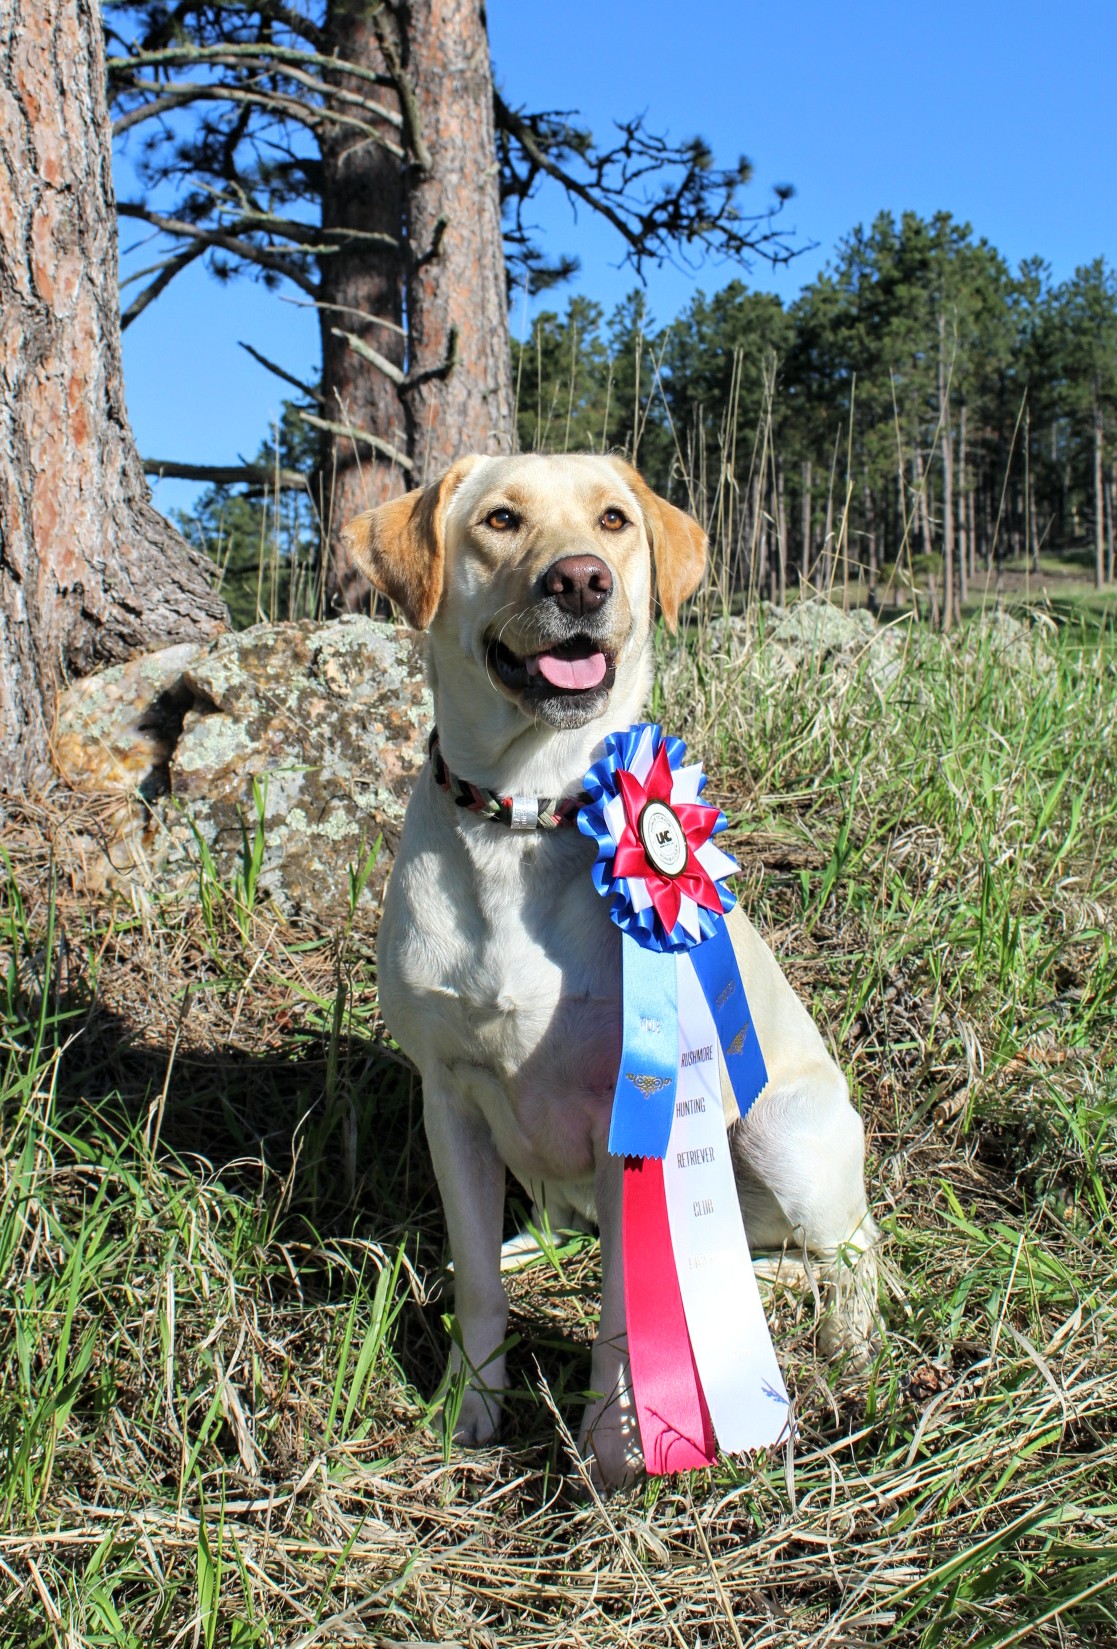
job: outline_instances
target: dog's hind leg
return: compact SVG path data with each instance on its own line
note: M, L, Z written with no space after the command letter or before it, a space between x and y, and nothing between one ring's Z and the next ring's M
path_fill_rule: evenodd
M554 1183L525 1181L524 1188L532 1200L530 1215L525 1225L501 1245L501 1265L503 1272L508 1272L533 1263L548 1251L548 1244L562 1240L563 1233L587 1233L595 1228L594 1219L585 1212L585 1197L571 1197L568 1189ZM589 1206L593 1201L591 1185L589 1191Z
M455 1440L467 1444L483 1444L494 1438L499 1425L501 1397L506 1381L504 1354L498 1352L506 1337L508 1302L501 1280L501 1246L505 1169L486 1122L464 1093L449 1068L430 1064L423 1069L424 1124L445 1213L454 1272L455 1310L460 1336L451 1349L451 1375L466 1369L468 1382L454 1429Z
M826 1356L846 1358L854 1368L869 1363L879 1331L877 1304L876 1228L868 1209L864 1180L864 1136L861 1120L849 1102L845 1080L830 1061L802 1069L795 1077L765 1091L744 1120L731 1130L731 1146L748 1239L753 1251L787 1247L794 1254L807 1254L818 1273L820 1289L819 1345Z

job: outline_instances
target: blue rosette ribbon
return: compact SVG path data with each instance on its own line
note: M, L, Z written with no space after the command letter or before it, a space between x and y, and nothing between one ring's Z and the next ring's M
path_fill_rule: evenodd
M712 839L728 827L719 808L699 799L706 780L699 764L685 765L686 745L654 724L639 724L605 737L605 752L582 781L588 799L578 812L577 825L598 847L591 873L598 892L609 901L609 915L622 932L623 1046L610 1128L609 1151L622 1156L664 1158L671 1129L679 1070L677 956L688 952L710 1009L740 1114L744 1116L768 1078L724 916L737 901L723 882L738 866Z

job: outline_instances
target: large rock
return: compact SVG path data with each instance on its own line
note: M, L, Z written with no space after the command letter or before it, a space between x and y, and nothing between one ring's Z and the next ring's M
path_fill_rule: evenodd
M759 629L755 617L730 619L735 653L753 658L760 667L778 680L786 681L802 673L825 674L839 682L863 672L878 688L883 688L899 676L910 620L899 625L881 626L867 608L854 608L848 611L820 596L802 599L787 607L762 603Z
M75 789L104 796L105 837L87 864L87 880L99 885L184 885L204 874L207 858L223 884L230 887L262 821L264 849L257 885L284 912L331 924L348 914L350 867L359 867L378 836L385 843L363 899L377 901L413 782L425 758L432 710L417 639L389 625L353 614L332 622L263 625L198 646L176 646L76 682L59 700L53 747L60 774Z

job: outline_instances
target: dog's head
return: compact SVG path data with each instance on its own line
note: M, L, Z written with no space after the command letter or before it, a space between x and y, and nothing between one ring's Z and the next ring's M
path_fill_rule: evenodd
M509 458L463 457L433 484L362 515L342 533L353 559L375 587L395 601L415 628L431 628L438 662L452 648L479 667L495 690L532 721L563 729L580 727L606 712L615 687L642 670L652 612L653 586L669 629L676 629L679 605L696 587L705 568L706 536L695 520L653 493L630 464L607 457L527 455Z

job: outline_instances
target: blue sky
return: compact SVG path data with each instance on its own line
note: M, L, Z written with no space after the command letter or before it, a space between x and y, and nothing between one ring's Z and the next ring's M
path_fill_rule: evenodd
M941 0L929 8L888 0L643 0L488 0L494 73L509 101L535 108L576 109L599 138L607 137L611 116L645 112L650 125L677 138L701 132L727 164L747 153L756 171L742 204L759 211L776 183L791 182L798 192L784 214L802 242L818 244L784 270L756 261L748 280L789 300L824 266L840 237L881 210L950 211L989 239L1014 264L1034 253L1047 257L1058 280L1098 254L1117 263L1117 0L1013 0ZM301 377L316 370L316 331L310 312L247 281L221 287L197 267L178 280L124 335L128 404L140 449L146 455L217 464L252 454L279 409L284 387L237 347L242 338ZM583 269L574 282L544 300L554 307L579 290L610 307L636 284L608 231L551 194L537 201L533 214L549 250L579 254ZM709 264L696 273L673 267L648 273L650 311L659 323L670 319L700 287L710 290L741 273L733 266ZM188 484L160 483L155 500L164 509L183 505L198 489ZM117 187L132 193L127 167L120 167ZM518 333L525 319L517 300L511 322ZM137 237L125 224L122 246Z

